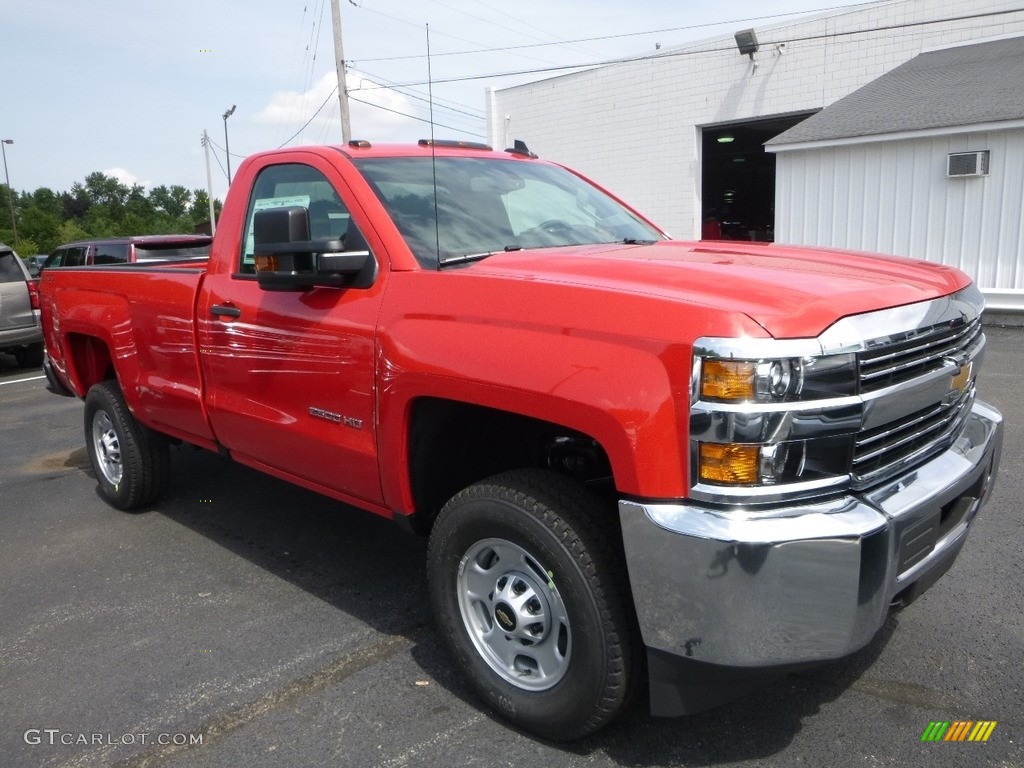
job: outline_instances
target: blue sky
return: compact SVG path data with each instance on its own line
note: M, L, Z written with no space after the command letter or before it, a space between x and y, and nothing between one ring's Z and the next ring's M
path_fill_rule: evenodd
M337 143L341 139L337 98L329 97L336 86L330 0L178 0L160 3L119 0L0 0L0 137L15 140L5 148L12 188L31 191L44 185L60 192L97 170L148 186L180 184L193 189L207 186L200 136L205 128L216 146L212 162L214 195L223 198L227 187L223 112L237 105L228 122L232 172L246 154L287 144ZM340 0L349 75L353 136L374 141L412 141L429 135L427 93L426 25L430 25L431 73L435 81L600 61L635 54L786 20L782 13L808 13L861 4L847 0L777 0L770 4L746 0L547 0ZM436 136L485 140L485 90L545 77L536 73L434 84ZM398 90L379 87L383 84L415 84Z

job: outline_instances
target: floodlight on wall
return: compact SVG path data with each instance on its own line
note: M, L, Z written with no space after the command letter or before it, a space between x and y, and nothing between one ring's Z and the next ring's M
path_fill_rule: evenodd
M753 56L759 49L759 45L753 28L740 31L734 35L738 49L741 55L748 55L753 62Z

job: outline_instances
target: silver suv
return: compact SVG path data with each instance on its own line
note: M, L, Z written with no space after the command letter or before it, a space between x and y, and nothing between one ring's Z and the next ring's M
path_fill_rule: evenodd
M42 367L44 348L41 328L37 287L24 263L10 247L0 242L0 352L14 355L19 365L23 367Z

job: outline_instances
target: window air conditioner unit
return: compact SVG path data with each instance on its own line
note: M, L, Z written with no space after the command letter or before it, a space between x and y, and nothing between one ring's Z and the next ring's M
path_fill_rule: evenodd
M958 177L970 177L985 176L989 174L989 149L975 152L951 153L947 155L947 177L953 178Z

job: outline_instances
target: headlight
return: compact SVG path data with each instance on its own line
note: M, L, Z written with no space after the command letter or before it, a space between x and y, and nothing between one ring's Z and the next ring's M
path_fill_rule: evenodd
M699 378L696 390L697 399L714 402L743 402L764 403L785 402L851 395L855 393L856 381L856 369L853 355L833 355L820 357L786 358L747 360L708 358L700 359L694 369Z
M786 479L786 468L789 460L791 449L795 445L802 447L803 443L794 444L786 443L777 443L760 446L759 465L759 478L762 484L773 485Z
M862 427L863 405L857 395L858 379L856 358L853 353L807 354L792 351L808 349L807 343L752 340L741 345L725 340L705 339L694 351L689 431L690 435L691 478L697 495L716 501L732 500L741 503L756 503L779 499L795 492L812 495L829 491L848 481L853 435ZM762 357L746 356L757 348L769 353Z
M754 384L756 395L761 399L783 400L800 393L802 382L802 370L801 361L784 359L759 362L755 369Z

